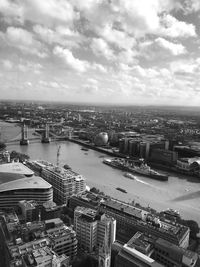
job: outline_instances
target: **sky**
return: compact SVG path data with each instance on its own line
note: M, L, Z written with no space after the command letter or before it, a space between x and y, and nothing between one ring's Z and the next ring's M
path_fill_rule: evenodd
M0 91L1 99L56 101L138 105L184 105L193 106L200 105L200 0L0 0Z

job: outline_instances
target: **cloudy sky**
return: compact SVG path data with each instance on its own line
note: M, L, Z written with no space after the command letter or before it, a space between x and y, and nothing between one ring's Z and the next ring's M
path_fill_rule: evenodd
M200 0L0 0L0 91L1 99L24 99L58 101L135 104L178 105L200 105Z

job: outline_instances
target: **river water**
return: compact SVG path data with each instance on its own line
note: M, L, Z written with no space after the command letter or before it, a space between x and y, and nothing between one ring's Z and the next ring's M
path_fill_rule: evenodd
M58 147L61 145L59 161L60 166L67 164L75 171L83 175L86 179L87 184L91 187L94 186L112 197L129 202L135 201L145 206L149 206L160 211L164 209L171 208L178 210L183 218L188 219L195 219L200 225L200 179L196 178L191 178L175 174L171 174L168 181L166 182L157 181L149 178L136 175L137 179L133 180L127 178L123 176L124 172L113 168L102 163L103 157L108 157L108 156L99 152L91 150L87 151L88 152L82 150L80 145L67 141L62 141L58 142L52 142L49 144L43 144L39 142L34 143L30 142L29 146L21 146L17 144L8 145L7 148L10 151L15 150L29 155L33 159L43 159L56 164ZM116 187L120 187L126 190L128 194L116 190ZM14 131L18 132L18 128L14 127Z

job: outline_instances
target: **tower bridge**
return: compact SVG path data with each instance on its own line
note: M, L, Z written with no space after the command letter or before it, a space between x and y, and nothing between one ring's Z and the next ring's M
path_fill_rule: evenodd
M14 125L5 126L1 126L0 129L0 140L8 145L11 144L20 143L20 145L27 145L31 142L37 142L41 140L42 143L50 143L51 141L60 140L69 140L72 135L72 129L66 130L62 135L58 135L53 132L55 131L50 130L50 125L48 124L45 125L45 128L41 129L28 128L27 124L22 123L20 128L18 125L12 126Z
M28 145L29 144L28 133L28 129L27 125L23 124L22 123L21 132L21 136L20 145Z

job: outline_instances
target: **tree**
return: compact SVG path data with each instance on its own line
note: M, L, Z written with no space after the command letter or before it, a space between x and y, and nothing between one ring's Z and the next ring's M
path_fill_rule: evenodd
M196 239L196 236L199 232L199 226L197 222L193 220L184 220L180 219L180 221L177 221L180 223L190 228L190 234L191 238Z
M94 187L93 186L90 190L90 192L92 192L96 194L99 194L100 192L100 190Z
M28 155L14 151L13 150L10 154L10 157L11 161L14 160L19 160L19 162L23 162L29 159L30 157Z
M6 144L2 142L0 142L0 151L5 149L6 148Z

